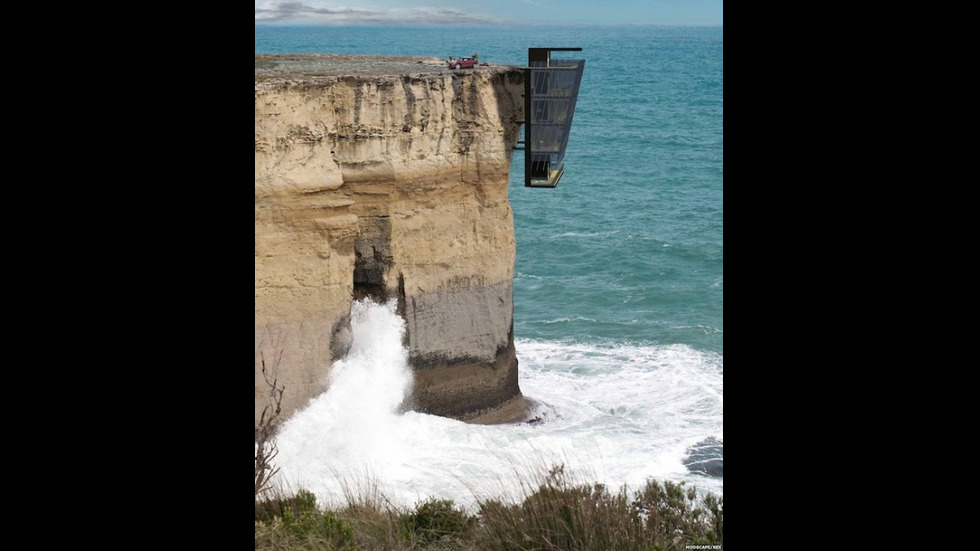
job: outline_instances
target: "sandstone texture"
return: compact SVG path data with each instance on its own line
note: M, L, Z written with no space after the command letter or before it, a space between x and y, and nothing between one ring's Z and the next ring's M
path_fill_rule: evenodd
M281 418L285 418L326 389L329 366L347 352L351 338L350 314L352 300L363 297L397 300L397 310L406 322L405 340L416 383L404 407L473 422L506 422L520 420L527 409L516 378L518 365L513 342L513 275L516 247L508 190L510 163L523 119L523 73L520 67L483 65L460 71L448 69L441 58L310 55L256 55L255 99L255 423L269 401L269 387L261 367L284 388Z

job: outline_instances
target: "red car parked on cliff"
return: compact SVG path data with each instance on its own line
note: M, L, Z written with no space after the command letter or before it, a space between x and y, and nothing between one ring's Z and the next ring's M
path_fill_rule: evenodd
M452 59L448 60L448 67L457 69L466 68L471 68L475 67L478 63L476 58L468 57L463 57L454 60Z

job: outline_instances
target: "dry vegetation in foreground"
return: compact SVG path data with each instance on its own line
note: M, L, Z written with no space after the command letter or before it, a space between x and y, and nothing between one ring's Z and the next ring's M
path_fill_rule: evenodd
M616 550L684 550L696 546L702 549L721 549L723 544L723 499L710 495L699 496L694 488L685 489L683 484L650 480L640 491L630 493L624 488L614 494L599 484L588 485L568 483L561 466L552 469L537 490L519 503L506 503L495 500L480 501L476 514L470 514L450 500L431 498L410 508L400 508L374 500L349 499L346 506L329 510L320 509L312 492L301 490L292 495L272 492L255 503L255 547L262 550L459 550L583 550L597 551Z
M275 376L269 377L262 357L262 371L270 388L270 406L266 407L256 431L255 482L255 549L282 551L300 550L471 551L547 550L552 551L680 551L693 548L721 549L723 545L723 498L697 492L695 488L685 488L683 483L648 481L643 488L629 493L625 487L613 493L602 484L583 484L570 481L562 464L546 470L543 480L522 487L535 488L525 499L512 503L494 499L478 500L478 509L473 515L450 500L430 498L410 508L398 508L378 497L348 495L345 506L328 510L319 507L313 493L303 489L289 493L270 481L278 470L273 463L276 453L275 432L283 390Z

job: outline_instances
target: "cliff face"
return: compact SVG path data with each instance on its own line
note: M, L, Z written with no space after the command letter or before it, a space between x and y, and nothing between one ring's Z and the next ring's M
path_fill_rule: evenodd
M406 323L406 342L416 379L409 408L476 422L512 420L524 413L512 333L512 287L515 252L514 224L507 194L510 163L523 118L523 74L520 68L504 66L462 71L444 70L442 60L394 60L388 65L360 57L353 66L338 66L338 56L256 56L255 124L255 422L268 402L269 386L263 378L262 363L283 387L283 419L324 390L328 368L350 348L350 309L353 298L398 299L398 311Z

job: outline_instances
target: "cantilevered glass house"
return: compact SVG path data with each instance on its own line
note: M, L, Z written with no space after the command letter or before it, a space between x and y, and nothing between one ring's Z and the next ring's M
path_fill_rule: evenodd
M528 66L525 70L525 120L524 137L525 165L525 186L555 188L564 173L564 158L575 107L585 63L585 59L552 59L551 51L581 51L583 48L528 48Z

